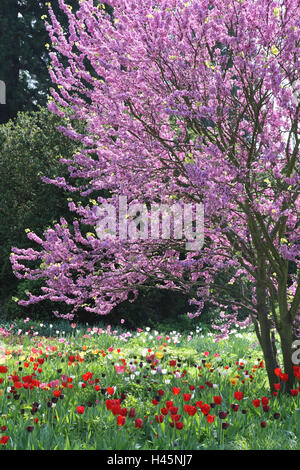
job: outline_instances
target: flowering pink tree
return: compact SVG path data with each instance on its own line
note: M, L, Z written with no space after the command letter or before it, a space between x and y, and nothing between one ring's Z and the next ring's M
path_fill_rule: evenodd
M224 338L232 324L236 324L241 307L249 312L245 325L252 321L263 351L271 389L277 380L273 370L279 365L273 332L279 334L284 368L289 377L288 388L293 384L292 344L300 303L299 271L300 230L297 218L299 211L299 138L297 134L299 85L299 6L297 0L220 0L216 2L209 0L110 0L114 11L113 22L102 4L89 0L83 0L75 15L63 1L58 1L70 21L68 32L62 30L50 8L50 21L46 24L53 45L51 75L54 86L49 108L60 116L71 113L70 126L61 130L65 135L82 142L83 150L67 163L70 173L70 182L58 177L53 183L71 191L79 190L88 198L85 205L69 204L77 217L71 227L63 220L45 232L42 240L32 233L27 235L39 245L39 249L13 250L12 265L18 278L46 279L40 296L30 295L24 305L46 299L66 302L75 310L82 306L93 313L106 314L118 303L126 299L129 291L137 292L150 282L162 288L188 291L199 315L204 301L209 298L221 306L226 323L221 332ZM102 239L84 230L85 224L96 229L98 204L105 202L118 209L119 196L126 196L129 204L140 202L142 209L152 203L205 204L205 242L202 249L186 251L183 239L159 239L142 235L136 240L129 240L119 228L115 238ZM235 272L229 284L217 285L216 274L225 269ZM84 120L87 132L79 135L72 126L72 119ZM229 298L234 283L244 286L239 297ZM72 177L83 182L80 188L72 183ZM108 190L110 197L102 198L103 190ZM232 313L225 314L229 304Z

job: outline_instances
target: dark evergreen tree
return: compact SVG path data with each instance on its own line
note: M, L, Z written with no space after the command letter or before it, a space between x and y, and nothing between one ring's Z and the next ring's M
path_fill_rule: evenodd
M45 28L43 16L48 14L48 0L0 0L0 79L6 83L6 104L0 104L0 123L5 123L10 119L16 117L17 111L32 111L37 109L38 105L44 106L47 101L47 97L51 82L48 71L49 58L48 51L45 46L49 41L48 33ZM58 0L52 0L51 5L60 23L63 27L67 26L67 18L59 7ZM75 12L78 7L79 0L68 0L67 2ZM112 15L112 8L106 5L106 11Z

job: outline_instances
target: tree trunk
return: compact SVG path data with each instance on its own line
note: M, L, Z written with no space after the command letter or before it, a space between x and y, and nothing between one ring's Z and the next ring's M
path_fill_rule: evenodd
M295 382L295 377L293 371L292 354L293 332L293 321L291 317L287 300L287 290L288 268L288 264L286 263L285 269L284 273L282 277L278 282L278 294L279 314L280 318L278 328L278 332L280 337L283 361L284 372L288 375L288 381L283 384L282 390L286 392L292 389Z
M292 320L289 313L287 303L282 294L279 300L280 323L278 329L279 334L281 342L282 353L283 359L284 372L288 375L288 381L284 383L283 390L287 392L292 389L295 382L295 377L293 371L292 355L293 353L292 349L293 337L293 329Z
M270 389L271 392L275 391L274 384L278 381L274 371L278 366L278 364L271 332L272 330L270 322L266 315L266 310L263 306L258 306L258 319L260 327L260 344L263 351L264 358L265 362L266 372L267 372Z
M274 343L272 333L272 325L271 321L268 317L268 309L265 276L265 262L262 258L258 270L258 276L256 282L256 289L257 311L259 327L259 341L263 352L267 374L271 393L275 390L273 385L277 382L277 378L273 370L278 367L275 344Z

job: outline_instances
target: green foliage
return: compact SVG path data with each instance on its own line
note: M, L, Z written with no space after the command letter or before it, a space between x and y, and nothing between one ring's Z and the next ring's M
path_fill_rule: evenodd
M70 158L78 148L78 144L65 137L57 130L57 126L63 124L63 121L42 107L38 112L28 113L19 113L17 119L0 126L0 241L0 294L3 299L15 288L17 280L13 275L9 258L11 247L25 248L33 246L28 239L25 230L29 228L39 235L56 220L62 217L69 218L66 193L54 186L44 183L41 179L42 175L52 178L57 175L63 176L67 174L65 166L59 162L61 157Z
M68 309L66 305L62 303L56 304L50 301L44 301L40 303L33 304L28 307L23 307L18 304L18 300L27 299L27 293L30 292L35 295L39 295L41 291L40 290L44 283L42 280L23 280L25 281L19 282L14 293L6 302L4 307L6 316L14 320L23 319L27 317L42 321L54 319L53 311L58 310L62 313L67 313Z
M115 307L109 315L102 318L103 322L113 325L119 325L121 319L125 319L126 328L141 328L148 326L155 329L159 326L162 331L169 331L175 329L178 331L188 331L201 321L209 322L212 312L205 307L200 318L191 319L187 316L187 312L193 311L188 302L188 296L182 293L153 288L146 291L142 291L134 302L126 301Z
M167 328L170 323L176 322L176 327L180 315L188 311L188 298L182 294L168 291L164 291L153 288L141 293L137 299L133 302L127 301L122 303L113 310L107 319L112 324L120 324L120 319L125 319L127 328L132 328L148 326L155 328L158 323Z
M151 291L143 293L132 303L128 300L113 309L111 313L105 316L101 316L87 312L83 309L79 310L75 315L74 322L83 324L87 323L94 325L101 321L104 326L109 325L120 327L121 323L121 318L125 320L126 328L134 329L138 327L142 328L149 326L156 329L159 324L161 331L169 331L175 328L178 331L186 331L194 327L195 324L199 322L199 317L194 320L189 319L185 313L189 310L188 299L182 294L152 289ZM13 294L5 303L5 312L8 317L15 320L27 317L37 320L54 320L53 311L57 310L63 314L70 312L70 308L64 303L56 303L49 301L33 304L27 307L23 307L18 304L18 300L27 299L27 292L31 292L34 295L39 295L40 289L44 284L44 280L23 280L17 285Z

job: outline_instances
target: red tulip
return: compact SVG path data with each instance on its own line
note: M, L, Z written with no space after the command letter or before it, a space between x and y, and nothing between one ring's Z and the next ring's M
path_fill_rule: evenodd
M178 411L178 407L171 407L170 410L171 415L176 415Z
M262 397L261 402L263 406L267 406L269 403L269 398L267 397Z
M235 393L234 391L234 396L236 399L236 400L240 401L243 397L243 395L244 397L243 392L237 391Z
M121 408L119 403L115 404L114 403L111 407L112 414L115 416L118 416L120 414Z
M281 378L282 382L287 382L288 380L288 374L284 373L280 375L280 380Z
M188 411L187 412L189 416L194 416L197 412L197 407L195 406L190 406Z
M127 419L123 416L119 415L117 418L117 425L119 426L123 426L125 424L126 420Z
M213 423L215 419L215 415L211 416L213 415L208 414L207 417L207 422L209 423Z
M176 422L176 429L181 430L183 429L183 423L181 422Z
M162 423L164 419L163 415L155 415L155 420L156 418L157 423Z
M0 444L4 445L8 442L9 438L9 436L2 436L1 441L0 439Z
M204 415L207 415L209 413L210 409L210 405L206 404L204 404L201 406L201 410Z
M222 397L220 396L214 396L213 398L214 402L216 405L220 405L222 402Z

